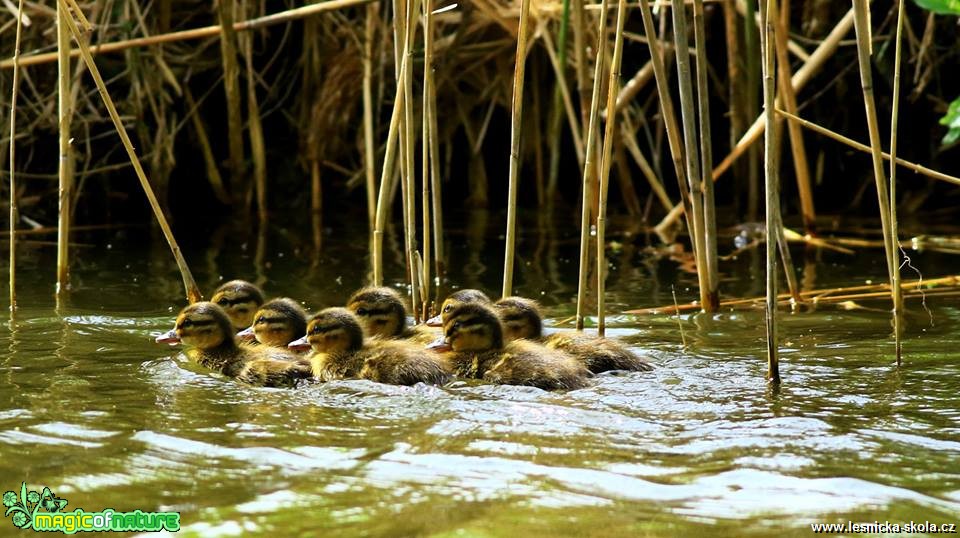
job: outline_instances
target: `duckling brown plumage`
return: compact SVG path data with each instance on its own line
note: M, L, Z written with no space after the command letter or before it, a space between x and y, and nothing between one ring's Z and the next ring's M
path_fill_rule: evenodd
M518 339L526 339L539 342L549 348L563 351L574 357L593 373L615 370L648 371L653 369L652 365L620 342L607 338L570 331L559 332L544 336L542 332L543 326L539 305L534 300L518 297L508 297L496 301L495 307L504 326L505 337L509 340Z
M589 372L575 360L564 352L547 348L530 341L504 342L502 325L497 314L490 306L480 303L463 303L451 309L444 325L445 340L453 350L444 355L451 370L459 376L479 378L489 382L513 385L528 385L547 390L582 388L589 385Z
M254 318L254 314L260 306L264 304L264 295L260 288L249 282L242 280L233 280L223 284L215 290L210 302L214 303L220 306L228 316L236 332L244 329L250 326Z
M238 334L252 336L261 344L286 349L289 343L306 334L307 314L300 304L289 298L283 297L270 300L262 305L255 315L252 326Z
M442 384L449 380L449 374L440 360L431 353L413 344L396 340L369 339L365 342L361 322L355 314L346 308L328 308L313 316L310 321L304 339L309 342L313 350L309 357L314 376L325 382L337 379L360 378L388 384L411 385L421 382L433 384Z
M230 318L222 308L211 302L198 302L186 307L179 313L173 330L157 338L157 342L174 343L181 342L189 348L184 352L190 359L200 365L251 384L267 386L289 386L310 375L309 363L290 353L276 348L262 347L257 348L237 343Z
M482 290L468 288L456 291L447 296L443 302L440 309L440 313L427 321L426 324L433 327L442 327L445 321L449 318L449 314L453 309L461 304L470 303L492 304L492 300Z
M347 307L361 320L367 335L373 337L409 340L418 344L425 345L433 341L437 335L424 326L420 325L413 327L407 326L407 313L403 299L397 291L388 287L369 287L356 291L347 302Z

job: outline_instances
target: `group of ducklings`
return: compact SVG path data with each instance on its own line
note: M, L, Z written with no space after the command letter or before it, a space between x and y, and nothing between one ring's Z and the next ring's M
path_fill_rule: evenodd
M593 374L611 370L652 370L652 366L618 341L576 332L562 332L544 335L542 317L537 302L519 297L508 297L495 302L479 290L468 289L455 292L443 302L440 314L421 325L409 326L403 300L397 291L383 286L360 289L349 298L346 308L328 307L310 317L297 302L286 297L265 301L263 291L247 281L235 280L219 286L209 302L198 302L184 308L177 317L174 329L156 338L157 343L185 344L187 357L203 366L253 385L276 387L295 385L299 380L312 378L322 381L359 378L387 384L408 385L423 383L442 385L454 376L510 385L529 385L547 390L584 388Z

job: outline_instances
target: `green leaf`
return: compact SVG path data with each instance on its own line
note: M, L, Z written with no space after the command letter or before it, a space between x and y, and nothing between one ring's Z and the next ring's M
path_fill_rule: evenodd
M916 4L923 8L938 14L951 15L960 15L960 0L914 0Z
M940 124L948 127L948 131L942 141L942 145L948 145L960 140L960 96L950 104L947 114L939 121ZM959 0L954 1L960 2Z
M26 513L26 512L25 508L18 504L8 508L5 513L5 517L10 515L12 513L18 512L22 512Z
M25 483L26 482L22 482L21 490L20 495L21 503L22 503L24 507L28 506L27 495L27 491Z

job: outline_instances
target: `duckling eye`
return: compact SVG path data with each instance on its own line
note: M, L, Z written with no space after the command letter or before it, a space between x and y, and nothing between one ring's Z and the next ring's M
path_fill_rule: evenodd
M444 306L442 311L445 313L450 312L452 309L452 305L448 304Z
M260 316L256 321L256 323L260 324L261 323L265 323L266 321L265 317L264 316Z
M226 307L230 304L229 300L223 297L218 300L216 304L217 304L222 307Z
M180 328L188 328L194 325L194 322L193 322L189 320L185 320L180 324Z
M319 325L312 327L309 332L311 333L309 334L318 334L321 332L320 327Z
M368 311L366 308L358 308L356 312L357 315L360 316L367 316L369 312Z

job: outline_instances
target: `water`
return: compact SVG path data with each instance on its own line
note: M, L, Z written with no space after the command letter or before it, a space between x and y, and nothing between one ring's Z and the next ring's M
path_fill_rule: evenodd
M615 317L615 333L652 357L656 371L600 376L593 387L566 393L458 382L446 387L395 387L354 380L291 390L250 388L186 363L174 348L155 346L150 336L169 328L182 300L178 275L161 241L146 250L136 232L104 233L76 251L73 297L58 315L50 297L54 252L48 246L23 246L19 318L0 332L0 490L47 486L70 503L68 509L179 510L185 535L499 536L524 534L594 536L711 533L734 536L810 535L809 522L855 521L959 523L960 503L960 367L955 359L960 310L947 298L909 305L906 367L892 365L889 320L883 303L864 303L861 310L824 309L783 316L782 390L773 392L765 383L763 316L755 311L683 316L684 351L676 317ZM188 259L207 294L221 278L263 276L268 294L290 294L315 307L341 303L364 278L365 233L326 232L319 266L311 267L312 250L289 230L271 230L265 247L215 238L187 248ZM609 310L672 304L671 286L682 302L695 299L695 276L647 248L644 236L612 235ZM516 292L539 297L556 323L573 313L576 234L528 225L521 239ZM451 230L452 284L498 290L502 256L498 219L470 218L471 226ZM884 280L881 252L867 249L853 257L829 252L814 253L800 275L809 287ZM739 296L762 293L761 252L724 263L724 289ZM960 271L957 260L933 253L912 253L914 263L929 277ZM387 237L388 278L403 279L394 237ZM733 250L732 234L721 249Z

